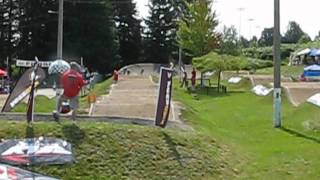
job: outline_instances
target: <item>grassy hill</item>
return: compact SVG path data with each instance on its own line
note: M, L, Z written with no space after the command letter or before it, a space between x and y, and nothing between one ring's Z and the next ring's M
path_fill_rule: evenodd
M41 173L64 179L233 179L237 178L244 179L319 179L320 163L318 159L320 155L320 129L319 108L306 103L297 108L292 106L283 94L282 111L282 120L283 126L280 130L273 128L273 100L272 95L265 97L259 97L250 92L251 86L249 80L244 79L239 85L232 85L228 84L228 94L218 94L212 91L208 96L205 90L198 89L195 94L191 94L186 90L178 87L178 82L174 82L174 98L184 104L185 108L182 115L185 120L195 130L187 131L179 129L161 129L152 127L86 122L74 124L66 122L60 124L52 123L36 123L32 130L23 123L1 121L0 138L17 138L46 136L66 139L72 143L77 162L73 165L63 166L35 167L28 169ZM265 73L270 73L270 68Z
M54 137L65 139L72 143L75 157L77 162L73 165L59 166L30 167L27 169L63 179L124 179L189 179L218 178L222 176L231 178L234 173L226 163L221 154L227 153L229 151L223 148L211 137L194 132L181 131L176 129L163 130L159 128L135 126L133 125L119 125L89 122L76 124L65 122L61 124L51 123L36 123L33 128L28 128L25 123L9 122L1 121L0 132L0 138L14 138L37 137L41 136Z

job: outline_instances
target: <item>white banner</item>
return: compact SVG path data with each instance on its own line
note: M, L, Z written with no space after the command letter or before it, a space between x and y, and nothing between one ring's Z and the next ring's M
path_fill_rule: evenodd
M21 67L33 67L35 63L35 61L25 60L21 60L17 59L16 62L16 66ZM48 68L53 61L39 61L39 66L41 67Z

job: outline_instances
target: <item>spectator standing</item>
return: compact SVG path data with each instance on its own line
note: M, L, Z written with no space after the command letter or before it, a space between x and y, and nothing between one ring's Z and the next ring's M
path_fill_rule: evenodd
M196 72L195 68L193 68L192 73L191 81L192 85L192 90L195 90L196 80Z
M119 72L115 69L113 73L113 80L115 84L118 82L119 76Z

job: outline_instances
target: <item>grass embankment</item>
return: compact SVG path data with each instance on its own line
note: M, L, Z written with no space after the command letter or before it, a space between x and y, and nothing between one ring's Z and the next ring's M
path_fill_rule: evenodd
M244 80L238 85L228 85L228 94L222 94L212 93L208 96L204 90L196 90L197 95L196 98L185 90L176 86L174 93L176 99L184 103L186 108L183 112L183 118L194 127L196 131L201 132L216 138L218 142L223 143L230 147L231 151L229 159L241 157L241 163L236 164L230 163L233 169L239 169L241 178L268 179L291 179L295 178L316 179L320 178L320 150L320 132L317 132L319 127L320 121L319 108L309 104L304 104L298 108L293 107L283 95L282 112L282 118L283 128L279 129L273 128L273 100L272 95L265 97L258 97L249 91L251 85L248 80Z
M108 93L107 91L110 87L111 86L113 81L112 82L112 78L110 78L106 79L106 80L99 83L95 84L92 90L91 89L91 93L93 93L98 97L100 96ZM80 108L84 109L89 107L89 104L87 99L88 97L88 93L87 95L80 98Z
M35 123L32 128L27 128L26 124L22 123L1 121L0 134L0 138L14 138L37 137L41 136L62 138L72 143L73 147L73 151L77 162L71 165L57 166L29 167L30 170L66 180L73 179L189 179L218 178L222 176L231 178L233 174L231 170L225 169L222 170L221 167L228 167L220 155L226 151L219 147L215 141L210 137L193 132L183 132L175 130L164 130L157 128L146 127L130 125L121 125L98 123L93 122L72 124L64 122L60 124L54 123Z
M292 77L296 78L301 77L299 76L303 73L304 69L304 66L281 66L281 74L286 77ZM273 75L273 72L274 68L272 67L268 68L266 68L257 70L256 74L266 74Z

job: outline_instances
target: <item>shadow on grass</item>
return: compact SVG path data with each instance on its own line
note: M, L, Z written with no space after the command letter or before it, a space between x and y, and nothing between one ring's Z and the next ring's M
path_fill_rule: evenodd
M25 138L34 138L35 134L34 136L34 131L33 126L27 126L26 129L26 134Z
M295 130L294 130L284 127L279 128L285 132L300 138L304 138L304 139L312 141L316 143L319 143L320 145L320 139L318 139L314 137L308 136L299 132Z
M164 132L162 132L162 133L164 137L163 139L164 139L168 147L171 152L171 153L175 158L181 167L183 167L183 163L182 158L180 154L177 150L176 148L176 144L168 134Z
M62 127L62 131L64 135L68 142L72 143L75 146L77 146L81 144L85 137L85 132L78 127L77 125L73 124L68 124L70 125L65 125Z

